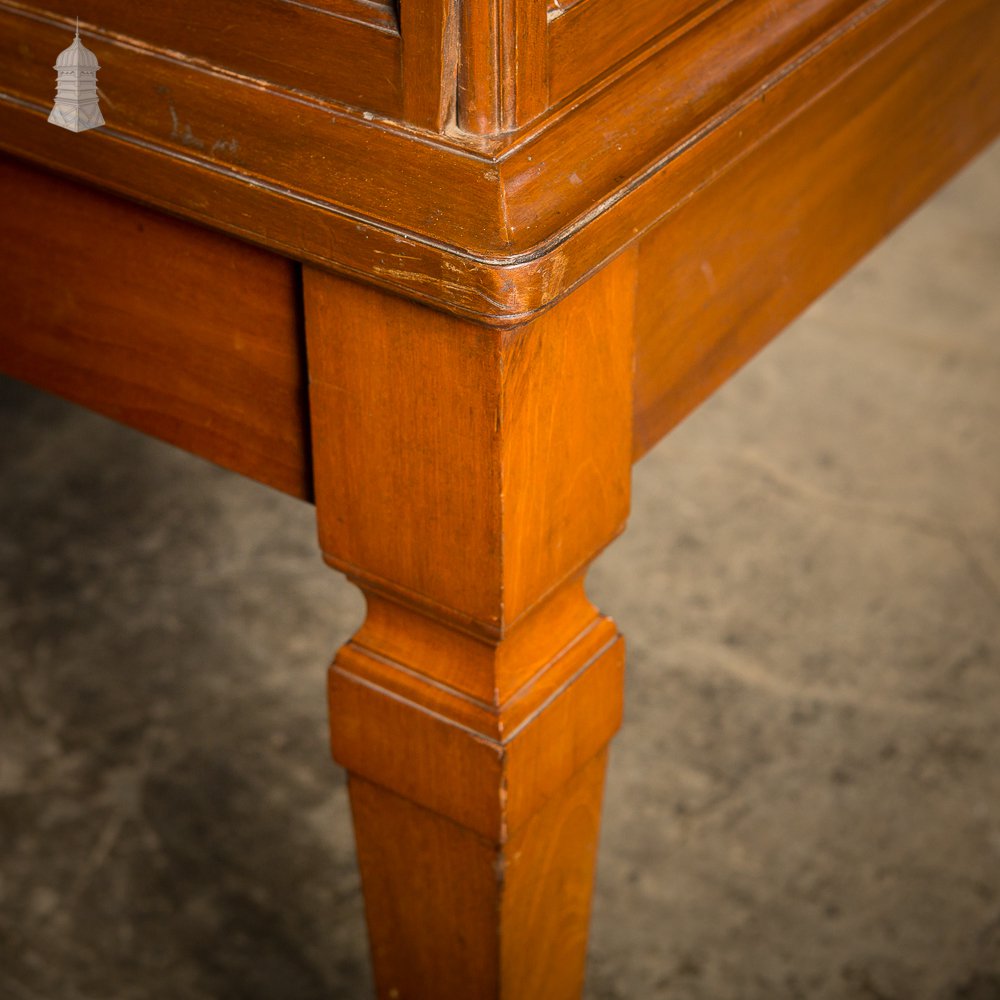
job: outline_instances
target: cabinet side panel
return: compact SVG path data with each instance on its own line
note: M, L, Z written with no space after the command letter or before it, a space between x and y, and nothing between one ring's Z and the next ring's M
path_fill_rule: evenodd
M55 393L292 495L309 499L312 490L307 448L308 434L297 265L278 256L39 171L10 158L0 157L0 240L5 265L0 271L0 371Z
M1000 60L1000 6L981 0L957 0L939 4L718 177L679 205L641 243L637 328L636 410L633 451L637 459L941 185L1000 131Z

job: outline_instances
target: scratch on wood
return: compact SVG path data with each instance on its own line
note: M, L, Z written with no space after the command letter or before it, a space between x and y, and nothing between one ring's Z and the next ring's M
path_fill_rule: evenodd
M205 149L205 143L194 135L192 130L189 124L181 124L173 104L171 100L168 105L172 121L172 125L171 138L178 139L183 145L201 150Z
M431 285L436 291L453 293L459 301L467 301L471 294L496 309L505 310L508 304L493 298L480 289L471 289L462 283L399 268L386 267L381 265L375 265L373 269L374 273L382 277L396 280L406 285Z

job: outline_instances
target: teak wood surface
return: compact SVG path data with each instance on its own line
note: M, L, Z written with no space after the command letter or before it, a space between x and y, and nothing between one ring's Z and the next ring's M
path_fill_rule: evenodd
M1000 6L993 0L444 0L220 0L142 5L111 0L0 0L0 245L0 368L314 504L324 559L359 585L369 602L365 625L338 653L328 675L333 755L347 770L379 997L449 1000L574 1000L581 995L606 749L621 719L623 637L584 594L585 570L628 518L630 465L1000 130ZM86 44L98 54L106 127L80 136L46 125L55 59L78 12Z

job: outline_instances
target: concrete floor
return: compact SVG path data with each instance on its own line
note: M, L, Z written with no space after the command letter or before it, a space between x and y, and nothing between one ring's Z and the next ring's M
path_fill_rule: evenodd
M596 565L589 580L593 599L617 618L630 644L627 720L613 752L592 936L588 1000L1000 1000L1000 145L939 196L636 468L632 528ZM343 775L328 762L323 694L325 663L363 616L359 595L318 561L310 508L12 382L0 382L0 995L5 1000L310 1000L365 997L371 987Z

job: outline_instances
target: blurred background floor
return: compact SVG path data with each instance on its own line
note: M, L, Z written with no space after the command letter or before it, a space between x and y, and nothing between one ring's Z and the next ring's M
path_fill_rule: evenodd
M626 723L613 748L592 931L587 1000L1000 1000L1000 144L966 171L635 468L631 529L595 565L588 583L594 601L618 620L630 644ZM359 1000L370 993L363 919L343 775L328 761L323 676L332 651L360 624L364 604L350 585L319 563L311 508L11 381L0 381L0 996L4 1000Z

